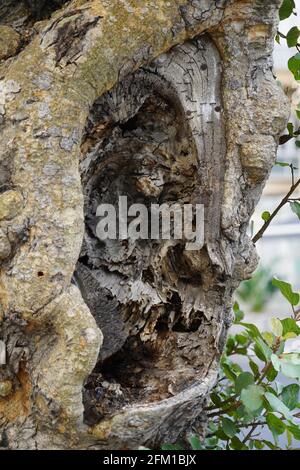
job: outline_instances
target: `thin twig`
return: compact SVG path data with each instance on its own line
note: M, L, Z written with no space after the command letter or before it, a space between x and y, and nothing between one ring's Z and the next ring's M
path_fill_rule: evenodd
M285 205L285 204L289 202L290 197L298 187L300 184L300 179L298 179L291 187L288 193L287 194L273 212L270 216L270 218L266 221L265 222L261 228L257 233L252 239L253 243L256 243L263 235L271 223L278 213Z
M259 425L261 424L254 423L253 424L250 430L246 436L244 438L242 442L244 444L249 440L255 430L258 425ZM266 413L266 411L262 416L264 417Z
M229 407L225 409L217 411L217 412L207 414L208 418L213 418L213 417L222 415L228 413L237 409L242 403L243 402L239 401Z
M244 444L249 440L256 428L256 426L257 425L253 424L250 430L243 440L242 443Z
M239 396L236 394L231 396L222 402L222 406L223 406L231 402L237 398ZM210 411L215 410L220 408L221 407L214 405L212 405L205 408L203 408L207 411Z

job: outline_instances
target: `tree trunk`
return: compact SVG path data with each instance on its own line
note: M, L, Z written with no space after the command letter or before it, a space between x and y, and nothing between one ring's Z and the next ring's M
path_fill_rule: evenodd
M12 449L79 448L135 448L141 445L155 446L185 438L190 432L205 433L205 404L218 376L218 367L231 319L232 294L241 280L248 278L256 265L255 250L245 231L275 159L278 137L288 117L288 105L271 72L271 55L280 1L226 0L96 1L49 2L47 9L37 2L3 1L0 5L0 248L0 360L0 406L1 446ZM108 240L100 244L95 232L96 208L101 203L117 204L118 197L126 195L131 203L203 203L205 210L205 244L198 251L188 251L185 240Z

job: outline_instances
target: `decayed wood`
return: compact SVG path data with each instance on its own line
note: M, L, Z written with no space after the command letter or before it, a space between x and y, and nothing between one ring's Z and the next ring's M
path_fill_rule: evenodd
M2 446L13 448L115 448L174 441L194 428L201 433L206 422L202 407L216 378L219 359L230 323L231 296L235 287L254 270L256 256L245 230L274 160L278 138L289 110L270 70L272 46L279 2L174 0L170 1L73 1L55 13L51 20L36 24L24 2L0 12L4 26L16 29L23 41L10 48L10 57L0 64L0 186L0 317L1 339L6 345L7 364L0 369L0 410ZM123 191L135 202L155 200L202 202L206 207L205 245L200 252L187 252L183 243L129 242L126 247L117 242L99 246L93 234L97 202L112 202ZM18 24L18 13L24 7L28 14Z
M120 413L127 429L126 442L138 443L141 438L143 426L129 425L136 412L140 421L146 422L153 414L153 405L148 409L149 403L156 402L161 411L170 407L169 400L185 414L185 420L174 420L173 412L156 420L145 432L154 445L170 428L175 437L197 414L217 371L216 364L221 352L217 346L222 328L222 304L227 288L213 274L213 262L207 254L207 249L219 253L221 193L225 156L225 143L221 112L221 67L218 52L207 37L177 47L144 69L126 78L94 104L83 140L82 149L88 149L81 159L82 177L85 195L86 231L82 252L75 275L79 287L104 336L104 342L95 372L87 383L86 402L93 400L94 406L87 409L86 420L96 421ZM184 240L136 241L109 240L100 244L96 236L96 208L101 203L111 203L117 207L118 196L128 196L128 203L141 203L149 207L151 203L204 203L206 212L206 248L199 252L186 251ZM145 406L145 412L133 410L133 406ZM183 391L190 389L189 401Z

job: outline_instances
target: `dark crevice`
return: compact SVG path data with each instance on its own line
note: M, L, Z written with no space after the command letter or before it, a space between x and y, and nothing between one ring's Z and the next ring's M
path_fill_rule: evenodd
M71 0L25 0L25 2L28 6L30 9L33 18L36 20L40 21L49 18L53 12L60 8L66 3L70 1Z
M89 424L95 424L105 417L109 417L129 405L156 402L170 397L194 382L195 369L203 368L205 361L196 355L201 345L201 330L205 331L203 311L185 311L184 298L191 289L191 295L203 287L205 280L200 261L198 270L197 263L186 253L184 240L173 240L171 244L165 240L110 240L100 242L96 236L96 227L98 220L95 216L99 204L112 204L117 209L119 196L128 196L128 206L134 203L142 203L149 210L151 204L182 203L197 200L200 183L197 170L196 150L191 131L173 92L168 96L167 85L162 97L161 82L155 87L155 80L159 80L159 75L144 71L139 79L132 76L95 102L89 116L82 145L82 180L85 202L85 239L74 278L90 310L104 335L104 339L97 365L85 384L84 395L85 421ZM171 231L175 229L171 215ZM203 250L203 260L208 255ZM150 233L151 222L147 228Z
M158 357L158 352L144 343L137 337L130 337L121 349L108 359L98 364L93 373L89 378L85 386L84 394L85 412L84 417L87 424L94 424L105 417L111 416L117 411L127 405L137 403L148 395L142 382L143 372L152 370Z

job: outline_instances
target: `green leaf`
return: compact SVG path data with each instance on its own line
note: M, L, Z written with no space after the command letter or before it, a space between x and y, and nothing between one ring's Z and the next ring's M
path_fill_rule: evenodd
M206 450L210 449L213 450L217 450L219 448L218 445L218 438L214 436L213 437L205 439L205 446Z
M280 368L282 373L287 377L300 379L300 354L294 353L290 353L292 354L284 354L280 359Z
M254 384L254 382L255 380L253 375L249 372L244 372L240 374L239 374L235 382L235 390L237 394L240 394L242 390L246 388L250 385Z
M300 220L300 203L296 201L292 202L290 202L290 205L291 209L298 217Z
M265 362L266 362L265 356L262 353L260 349L260 347L259 349L255 343L254 352L259 360Z
M281 414L288 420L292 421L293 419L289 409L287 407L281 400L272 393L266 392L265 397L272 409L277 412Z
M281 367L281 363L277 355L276 354L272 354L270 358L274 368L277 372L279 372Z
M247 388L242 390L241 395L241 400L247 410L251 412L258 410L262 405L263 403L263 395L264 391L263 387L262 387L258 385L249 385Z
M294 383L295 384L290 384L284 387L281 393L281 398L283 402L288 408L289 410L293 410L297 407L299 399L299 390L300 388L298 384Z
M269 332L264 332L263 331L262 336L264 340L267 344L268 346L272 347L274 340L274 334Z
M293 437L291 433L287 428L286 430L286 434L288 447L290 447L292 444L292 439Z
M277 376L278 375L278 371L273 367L271 367L268 371L266 377L267 378L269 382L273 382Z
M283 333L283 328L282 324L280 320L276 318L271 318L270 321L272 331L276 337L281 337Z
M258 440L254 440L254 447L259 450L262 450L264 448L264 444L263 441Z
M295 8L295 4L294 0L284 0L279 10L279 17L281 21L286 19L290 17L293 12L294 8Z
M283 328L283 335L285 336L286 334L291 332L297 334L295 335L299 335L300 333L300 328L297 324L295 320L292 318L288 318L281 320L281 321Z
M267 440L263 440L262 442L268 447L272 450L278 450L278 447L271 442Z
M297 45L300 32L300 30L295 26L290 29L287 34L287 44L289 48L294 47Z
M283 336L284 341L285 340L292 339L297 337L297 335L295 333L291 332L287 333Z
M240 368L239 364L235 363L231 363L231 367L235 374L235 376L236 376L243 372L241 366Z
M165 444L161 446L161 449L164 450L184 450L183 447L178 444Z
M289 302L292 306L296 306L299 303L300 297L298 293L294 293L290 284L280 280L276 278L273 278L272 283L274 286L278 287L282 294Z
M295 80L300 80L300 53L297 53L297 54L290 58L288 62L288 67L294 76Z
M293 123L289 122L287 125L287 129L290 136L292 136L294 133L294 127ZM288 166L290 166L289 163Z
M222 421L222 428L224 433L230 438L234 437L237 433L238 435L238 431L234 423L228 418L222 418L221 423Z
M208 424L208 428L212 433L213 431L213 433L217 431L218 427L217 427L216 423L215 423L212 421L211 420Z
M265 342L261 337L257 337L259 338L255 338L255 343L257 347L262 354L264 359L262 360L269 361L270 359L272 354L272 350Z
M198 436L194 435L189 437L188 440L190 444L192 449L195 450L203 450L203 447Z
M291 425L288 425L288 429L292 434L296 440L300 441L300 430L299 426L293 424L289 424Z
M240 310L239 305L236 301L233 306L233 310L235 317L235 323L237 324L241 321L243 320L244 316L244 312Z
M275 165L282 167L290 167L290 164L289 163L276 161Z
M226 347L226 354L229 355L230 355L233 350L234 350L235 346L235 341L233 337L234 336L229 336L227 340Z
M211 392L210 398L213 403L214 404L219 407L221 405L222 401L218 394L214 392L212 394Z
M241 450L246 448L246 447L241 441L238 437L235 436L231 441L230 445L232 449L237 450Z
M248 342L248 337L242 334L237 334L235 337L236 341L240 344L242 345L246 345Z
M261 336L260 332L256 326L250 323L245 323L241 322L240 324L244 327L246 328L250 335L253 339Z
M264 211L261 216L261 217L265 222L269 220L271 216L270 212L268 211Z
M222 363L222 369L225 375L230 381L235 382L236 378L236 374L235 373L232 369L232 365L227 363Z
M230 439L224 432L222 428L218 428L218 429L215 433L216 436L220 439L224 441L228 441Z
M259 368L258 366L253 360L249 359L249 365L255 377L256 378L259 374Z
M244 356L248 354L248 349L246 348L238 348L235 350L235 354L241 355L245 355Z
M268 413L266 417L266 421L268 426L271 431L277 435L280 435L284 433L286 429L286 427L283 421L272 413Z

